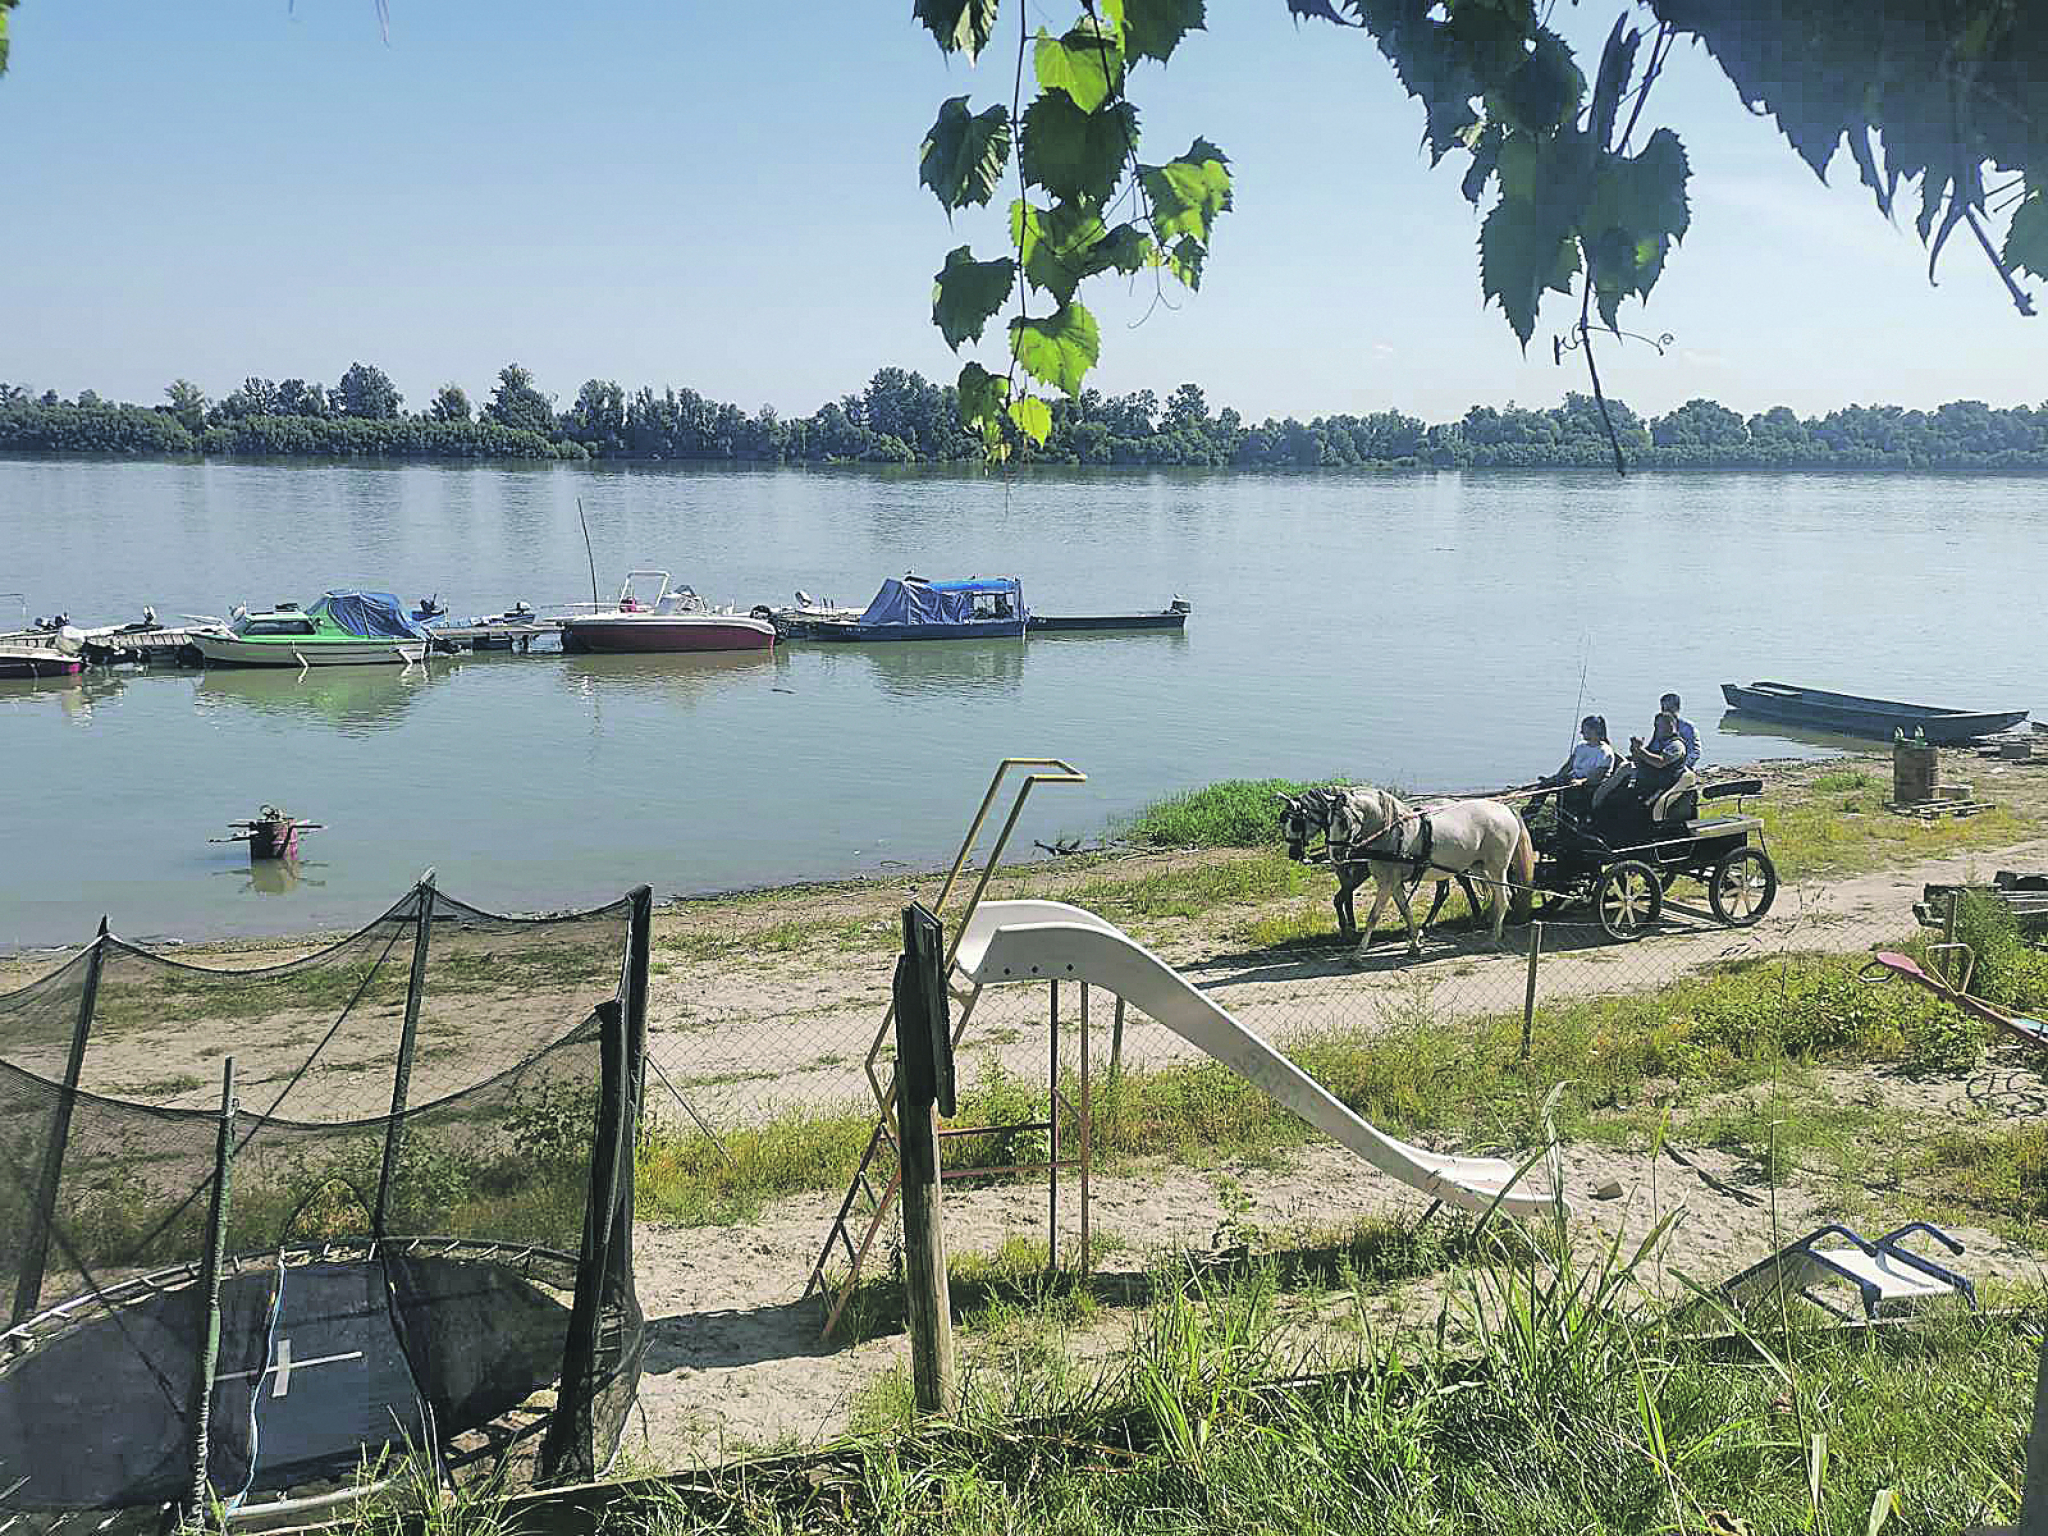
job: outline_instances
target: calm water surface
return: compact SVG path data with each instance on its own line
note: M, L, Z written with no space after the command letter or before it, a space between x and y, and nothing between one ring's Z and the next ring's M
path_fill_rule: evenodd
M85 624L301 600L342 584L440 596L458 614L588 599L589 578L575 498L583 497L606 594L629 566L666 566L715 602L786 601L793 588L861 604L887 574L1016 573L1032 606L1049 612L1162 607L1178 591L1196 605L1186 633L839 648L784 646L767 658L464 657L419 669L113 674L67 686L0 683L0 946L82 940L103 912L134 938L347 927L377 912L427 866L464 899L515 911L581 905L645 880L663 895L944 860L1003 754L1062 754L1091 774L1086 787L1044 789L1021 836L1090 833L1161 793L1231 775L1354 776L1434 789L1492 785L1553 768L1570 744L1575 708L1606 713L1616 739L1646 731L1660 691L1678 688L1717 762L1822 750L1722 716L1718 684L1760 676L1973 707L2043 706L2037 648L2014 640L2040 605L2048 484L2026 479L1779 476L1074 474L1018 480L913 472L294 467L0 461L0 586ZM294 878L255 879L242 849L206 842L267 800L320 822Z

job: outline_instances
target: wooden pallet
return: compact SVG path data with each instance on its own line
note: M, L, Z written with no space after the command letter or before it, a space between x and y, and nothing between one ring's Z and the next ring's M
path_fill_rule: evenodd
M1893 814L1931 822L1950 817L1965 817L1995 808L1993 802L1970 800L1965 801L1945 800L1935 800L1909 804L1886 802L1884 808Z

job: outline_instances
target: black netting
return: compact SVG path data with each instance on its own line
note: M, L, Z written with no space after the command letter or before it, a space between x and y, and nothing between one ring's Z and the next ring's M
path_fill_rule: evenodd
M547 920L496 918L422 889L361 933L291 964L238 972L183 966L108 939L0 1007L0 1297L14 1322L0 1342L0 1518L11 1510L135 1508L185 1500L191 1487L204 1340L218 1333L205 1443L211 1494L230 1501L356 1481L362 1461L418 1449L451 1475L510 1466L540 1480L593 1476L611 1459L637 1386L644 1332L631 1273L631 1150L644 1031L644 988L625 985L646 893L597 912ZM89 1092L151 1051L161 1067L189 1058L213 1072L213 1111ZM230 1127L217 1313L204 1279L222 1142L218 1050L234 1055L240 1108ZM181 1079L157 1097L205 1099Z

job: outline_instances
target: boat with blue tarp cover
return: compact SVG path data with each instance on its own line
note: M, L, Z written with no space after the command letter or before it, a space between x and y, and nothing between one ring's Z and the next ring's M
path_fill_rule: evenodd
M266 613L238 613L230 623L210 623L188 630L186 639L208 664L284 667L394 663L412 664L422 660L432 641L427 630L407 614L393 594L349 589L330 590L308 608L285 603Z
M1023 637L1030 617L1016 577L992 577L938 582L912 576L886 581L863 613L850 621L818 620L807 626L810 638L827 641L868 642Z

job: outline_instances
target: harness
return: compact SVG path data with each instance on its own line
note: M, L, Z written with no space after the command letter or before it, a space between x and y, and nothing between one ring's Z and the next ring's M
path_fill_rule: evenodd
M1415 815L1418 834L1413 850L1403 850L1404 835L1401 823L1406 818L1397 818L1384 826L1370 838L1349 846L1353 850L1365 850L1363 857L1347 850L1347 856L1340 860L1333 857L1332 863L1378 863L1407 865L1409 883L1418 882L1426 871L1434 869L1453 875L1461 873L1433 863L1433 825L1427 812L1417 811ZM1395 837L1390 857L1378 857L1371 853L1374 844L1390 833Z

